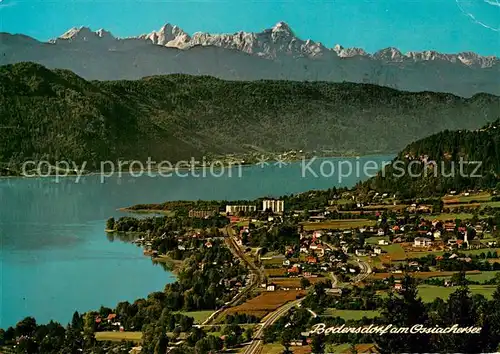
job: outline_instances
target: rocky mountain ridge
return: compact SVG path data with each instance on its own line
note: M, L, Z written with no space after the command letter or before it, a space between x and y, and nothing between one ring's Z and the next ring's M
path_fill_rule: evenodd
M472 52L463 52L455 54L447 54L431 50L402 53L398 48L391 47L380 50L372 54L368 53L363 48L344 48L340 43L329 49L321 43L309 39L303 40L296 36L288 24L284 22L278 22L275 26L257 33L240 31L233 34L214 34L203 32L196 32L192 36L178 26L167 23L157 31L135 37L122 39L114 36L109 32L103 29L94 32L87 27L73 28L62 35L58 39L73 40L84 37L88 40L97 39L127 40L134 39L148 40L157 45L173 48L188 49L197 46L213 46L240 51L268 59L277 59L283 56L300 57L306 57L312 59L318 59L332 57L348 58L358 56L381 61L399 63L407 61L417 62L439 60L454 63L459 63L469 66L477 66L483 68L491 67L500 60L494 56L482 56Z
M198 32L190 35L179 27L167 24L158 31L130 38L118 38L106 30L93 31L87 27L73 28L54 40L42 42L30 37L18 34L0 33L0 65L32 62L54 69L67 69L88 80L136 80L147 76L177 74L212 76L226 80L246 81L269 80L345 82L372 84L410 92L427 91L449 93L468 98L482 92L500 95L500 64L498 58L480 56L474 53L444 54L432 51L403 53L395 48L387 48L371 54L360 48L345 48L340 45L329 48L318 42L298 38L286 23L281 22L271 28L257 33L240 32L233 34L211 34Z

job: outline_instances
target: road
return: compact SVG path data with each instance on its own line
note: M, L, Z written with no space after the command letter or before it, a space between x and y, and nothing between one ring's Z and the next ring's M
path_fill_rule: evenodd
M234 231L231 226L228 226L224 229L227 236L225 239L230 249L236 257L238 257L250 270L252 274L256 277L258 281L264 281L265 277L263 271L259 268L245 256L243 251L240 246L236 242L236 240L234 235Z
M357 276L353 278L352 282L355 284L360 282L369 277L372 272L370 265L366 262L356 259L356 261L358 264L361 271Z
M335 272L330 272L330 275L332 279L332 288L334 288L338 287L338 277L333 273Z
M228 247L231 251L235 257L239 258L251 272L250 277L250 284L243 289L243 290L233 297L233 299L226 304L223 308L216 311L209 316L201 325L209 325L223 313L227 307L235 306L239 301L243 297L251 291L258 287L264 280L265 276L261 269L259 268L252 262L245 257L244 253L240 246L236 242L236 240L234 235L234 231L229 224L224 230L225 235L226 233L225 241Z
M260 353L263 343L262 336L266 328L271 326L275 323L290 310L295 307L302 302L306 298L302 298L288 303L284 305L268 316L265 322L260 324L260 328L255 332L253 340L243 353L246 354L255 354Z
M369 264L356 258L355 260L359 267L361 272L352 279L352 283L355 284L360 282L367 278L372 272L371 268ZM335 276L332 271L331 275L334 281L334 282L331 287L337 287L338 285L338 280L336 276ZM325 245L327 245L330 249L334 249L334 247L328 243L324 241L323 241Z
M306 298L302 298L291 302L287 303L268 316L264 323L261 323L259 329L255 333L252 341L243 353L246 354L258 354L261 352L263 344L262 336L266 328L272 326L278 319L287 314L289 310L301 303ZM360 282L367 278L372 272L371 268L368 263L365 262L358 259L355 259L359 266L361 273L352 279L352 283L355 284ZM331 271L332 283L332 287L338 287L338 277ZM236 247L236 251L239 249L241 253L242 251L236 244L232 235L232 229L227 231L230 238ZM252 264L254 268L250 268L257 276L261 276L261 270L256 267ZM246 263L248 264L248 262L243 255L240 258ZM325 242L327 246L333 249L329 244Z

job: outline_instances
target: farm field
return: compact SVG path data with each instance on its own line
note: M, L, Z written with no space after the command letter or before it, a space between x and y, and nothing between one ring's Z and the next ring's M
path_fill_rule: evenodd
M194 319L194 323L196 324L200 324L204 322L214 311L210 310L206 311L198 311L182 312L178 312L181 314L189 317L193 317Z
M459 203L468 203L472 201L485 202L489 201L491 200L491 196L489 193L485 192L484 193L472 194L468 196L463 195L455 196L446 196L442 198L442 199L445 204L448 203L458 202Z
M301 287L300 283L302 278L271 278L270 281L281 287L296 288ZM315 284L321 282L326 281L330 278L324 277L310 277L312 278L307 278L311 284Z
M332 345L331 344L326 346L326 353L334 353L347 354L352 353L351 349L351 345L348 343L342 343L344 344ZM357 353L372 353L376 352L374 350L375 344L356 344L355 347Z
M451 276L457 272L416 272L410 273L413 277L421 279L436 277L446 277ZM397 274L393 273L375 273L370 276L370 278L375 279L384 279L390 277L391 275L395 278L403 278L405 274L401 273ZM467 275L476 275L481 274L482 271L476 270L466 272Z
M228 309L227 313L231 314L238 313L244 313L253 315L259 318L262 318L269 313L277 309L287 302L297 299L297 297L301 297L306 295L306 291L298 291L294 290L286 291L278 291L280 290L272 292L264 292L240 305Z
M268 343L270 344L265 344L262 348L261 354L279 354L283 353L285 348L280 344L278 343ZM293 346L289 348L291 350L293 354L310 354L312 349L308 346ZM240 353L244 353L246 348L243 348L240 352Z
M489 252L497 252L498 255L500 255L500 248L485 248L483 249L467 250L463 251L464 254L469 255L478 255L484 252L486 254Z
M363 206L363 210L371 211L384 210L391 210L396 211L405 209L409 206L405 204L396 204L398 205L390 204L377 204L375 205L368 205L364 207Z
M363 207L363 210L369 210L367 211L378 210L391 210L395 211L402 210L408 207L408 205L402 204L392 205L394 204L380 204L378 205L371 205Z
M370 318L374 318L380 315L380 312L375 310L371 311L365 310L367 311L355 310L339 310L332 308L327 308L322 316L335 317L340 317L346 320L346 321L351 320L359 320L365 317Z
M284 268L268 268L263 270L266 276L271 277L284 277L286 274L286 269Z
M488 206L493 208L497 208L500 207L500 201L497 201L493 202L488 202L482 203L480 204L484 207Z
M457 220L455 219L463 220L472 219L473 215L469 213L442 213L438 215L427 215L423 216L424 219L431 220L447 221L448 220Z
M480 208L485 204L479 203L461 203L457 204L446 204L443 206L451 212L452 212L456 209L461 208Z
M424 250L420 251L412 251L406 252L406 256L408 259L419 258L425 257L429 255L438 256L440 256L444 254L446 252L442 251L431 251Z
M482 282L490 280L495 278L496 274L500 273L500 271L484 271L479 274L467 274L466 277L469 280L473 281ZM442 279L449 278L448 276L444 277L438 277Z
M381 261L387 263L390 261L394 261L417 258L425 257L429 255L438 256L444 255L445 251L429 251L425 249L420 251L412 250L414 251L405 250L403 246L399 244L392 244L388 246L380 246L387 253L380 256ZM465 250L461 250L458 252L468 255L478 255L482 253L495 252L500 256L500 248L482 248L484 249ZM390 259L387 257L389 255Z
M363 219L344 219L342 220L331 220L324 222L309 222L303 223L304 230L308 231L312 230L329 229L348 229L361 227L368 226L374 226L377 222L373 220Z
M442 287L427 285L422 285L418 287L419 295L424 302L431 302L435 299L439 297L443 299L447 299L451 293L452 293L459 287ZM484 296L490 300L496 289L496 286L474 285L470 285L469 287L471 294L480 294Z
M385 236L374 236L365 239L365 243L373 245L378 245L378 243L380 240L384 240L389 241L389 237Z
M381 246L382 250L388 253L380 257L382 261L382 262L389 261L386 256L389 256L391 261L405 260L406 258L406 254L404 248L399 244L391 244L387 246Z
M114 332L108 331L110 332L97 332L95 333L95 337L97 341L117 341L119 342L123 340L128 341L136 342L139 343L142 339L142 332Z
M388 260L378 256L377 257L365 256L358 256L357 258L363 261L368 263L371 267L380 268L381 268L384 262L388 262ZM393 264L395 263L394 261Z
M282 266L283 262L286 259L283 257L275 257L277 258L263 259L261 257L262 264L265 266L278 266L276 265Z

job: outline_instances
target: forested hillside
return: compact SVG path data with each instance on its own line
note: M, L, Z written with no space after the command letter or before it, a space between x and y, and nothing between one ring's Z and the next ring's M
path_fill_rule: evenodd
M14 164L29 158L47 158L52 161L64 159L94 162L111 159L168 159L172 161L210 153L219 154L257 150L276 152L292 149L302 149L307 151L327 149L339 153L355 152L362 154L382 152L396 152L410 142L445 129L477 128L499 117L500 99L495 96L483 94L467 99L447 94L433 93L408 93L371 85L344 83L340 84L279 81L233 82L213 78L178 75L151 77L136 81L118 81L108 82L86 81L69 71L49 70L37 64L22 63L0 67L0 162Z
M400 152L391 165L386 167L385 171L363 184L363 186L386 192L398 193L405 196L422 196L445 193L453 190L458 191L470 189L493 188L500 185L500 119L478 130L445 131L412 143ZM409 171L413 174L419 176L411 177ZM402 169L405 173L401 177Z

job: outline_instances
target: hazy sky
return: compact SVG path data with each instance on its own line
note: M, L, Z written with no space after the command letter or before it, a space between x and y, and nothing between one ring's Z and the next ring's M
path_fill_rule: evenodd
M362 47L371 52L390 46L399 47L402 51L430 49L445 52L474 51L480 54L500 56L500 0L380 0L272 1L213 0L197 1L173 0L168 1L158 0L0 0L0 31L26 34L41 40L46 40L56 37L74 26L88 26L95 30L105 28L117 36L131 36L156 30L166 23L176 24L190 33L198 31L216 32L257 31L271 27L279 21L286 21L298 36L305 39L310 38L331 47L338 43L347 46Z

